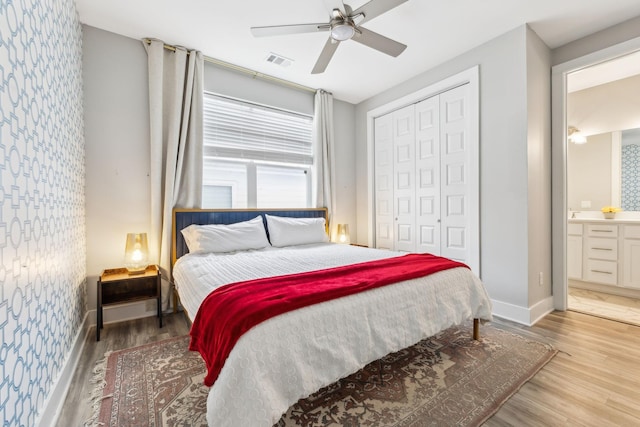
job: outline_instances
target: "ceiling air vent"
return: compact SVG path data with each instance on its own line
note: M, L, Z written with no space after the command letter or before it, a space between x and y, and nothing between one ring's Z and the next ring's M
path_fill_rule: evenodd
M292 64L293 60L287 58L272 52L266 57L266 61L275 65L285 68L289 67Z

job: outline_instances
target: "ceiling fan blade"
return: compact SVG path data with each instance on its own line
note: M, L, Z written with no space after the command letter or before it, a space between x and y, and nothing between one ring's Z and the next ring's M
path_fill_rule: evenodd
M392 9L404 3L409 0L372 0L370 1L354 11L351 15L353 16L357 15L361 13L364 15L364 19L357 24L360 25Z
M326 8L332 18L334 17L332 11L336 9L340 10L340 11L343 15L347 17L348 13L342 0L323 0Z
M388 38L365 28L358 27L358 32L352 38L352 40L377 50L391 56L396 57L402 53L406 48L408 46Z
M252 36L258 37L271 36L318 32L330 30L330 25L323 23L317 23L315 24L307 24L285 25L273 26L251 27Z
M328 65L334 54L340 42L336 41L329 37L315 65L311 73L314 74L318 74L323 73Z

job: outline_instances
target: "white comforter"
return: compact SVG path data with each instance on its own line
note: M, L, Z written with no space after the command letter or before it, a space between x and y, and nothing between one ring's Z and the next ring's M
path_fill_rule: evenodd
M368 363L394 351L398 351L453 325L459 324L470 318L491 319L491 304L485 289L479 279L466 268L455 268L418 279L398 283L286 313L258 325L243 335L230 354L216 382L210 390L207 403L207 419L210 426L272 426L291 405L300 399L356 371ZM328 243L228 254L186 255L174 265L173 276L184 307L193 320L201 301L214 289L226 283L278 275L309 271L401 255L394 252Z

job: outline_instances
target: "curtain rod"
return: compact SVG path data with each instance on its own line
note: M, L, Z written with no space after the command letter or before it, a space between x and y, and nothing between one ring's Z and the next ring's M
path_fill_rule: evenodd
M236 65L220 60L204 55L203 56L204 60L213 64L217 65L247 74L255 78L259 78L277 83L283 85L315 93L317 90L309 87L276 77L258 72L241 66ZM171 51L176 51L176 46L171 45L164 43L164 48ZM151 44L151 38L144 38L143 41L147 44Z

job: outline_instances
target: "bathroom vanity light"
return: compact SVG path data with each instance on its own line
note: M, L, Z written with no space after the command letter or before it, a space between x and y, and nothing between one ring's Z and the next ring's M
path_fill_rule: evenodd
M580 130L573 126L568 127L568 132L569 140L575 144L583 144L587 142L587 138L583 135L581 134Z

